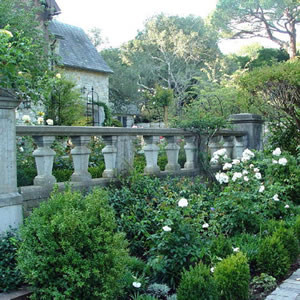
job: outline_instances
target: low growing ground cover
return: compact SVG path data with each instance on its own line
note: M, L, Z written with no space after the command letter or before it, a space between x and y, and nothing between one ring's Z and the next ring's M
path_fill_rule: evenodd
M124 179L120 187L112 186L106 190L97 190L86 196L77 193L53 194L50 200L34 211L21 231L21 240L17 256L12 258L17 262L26 282L32 286L38 299L177 299L181 300L222 299L228 300L261 299L283 279L299 255L300 228L299 203L299 159L277 149L263 153L245 150L240 160L227 160L225 149L221 149L214 154L211 161L221 170L216 173L214 182L207 182L200 178L173 178L161 179L133 173ZM0 289L6 289L9 282L0 279Z

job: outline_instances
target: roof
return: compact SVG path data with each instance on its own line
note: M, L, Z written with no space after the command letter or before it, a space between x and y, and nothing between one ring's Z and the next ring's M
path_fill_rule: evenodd
M55 20L52 20L49 24L49 31L59 39L59 53L58 53L61 58L61 64L67 67L77 68L87 70L104 73L114 73L111 69L106 63L96 49L84 31L80 28L75 26L62 23Z
M61 10L55 0L46 0L46 5L51 11L51 15L57 15L61 13Z

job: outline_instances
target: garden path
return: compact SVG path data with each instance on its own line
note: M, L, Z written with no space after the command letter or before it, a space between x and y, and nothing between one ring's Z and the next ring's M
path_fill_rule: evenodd
M289 278L282 282L282 284L275 289L265 300L300 300L300 268L294 272Z

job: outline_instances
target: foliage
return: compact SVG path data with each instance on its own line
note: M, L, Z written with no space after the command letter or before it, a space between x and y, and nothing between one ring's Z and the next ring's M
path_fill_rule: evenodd
M182 273L182 277L179 286L177 290L177 296L178 300L214 300L219 299L217 292L216 282L215 281L210 273L210 268L201 263L200 263L195 266L190 268L188 271L186 270Z
M212 22L216 27L222 31L225 37L234 38L240 38L263 37L269 39L277 44L282 48L289 49L293 58L296 54L296 26L300 21L298 8L300 7L297 1L289 0L259 0L255 1L249 0L219 0L215 11L212 18Z
M300 61L296 60L292 60L287 62L261 68L255 69L251 72L245 74L239 78L238 83L240 86L251 94L262 98L268 104L276 110L295 123L298 129L300 128L300 75L299 76Z
M297 238L294 233L294 232L292 228L288 229L281 225L274 233L274 237L278 237L287 251L289 256L290 261L290 264L294 263L297 259L300 252L299 242Z
M214 278L216 282L217 289L220 295L220 299L229 300L237 300L248 299L249 294L250 272L249 267L246 256L243 253L239 252L223 260L216 265L214 272Z
M23 278L20 272L17 268L16 254L21 242L18 233L14 230L10 230L0 235L0 275L1 273L0 280L0 292L6 292L17 288L23 284Z
M72 81L64 76L62 76L58 73L60 75L52 79L51 83L52 89L51 96L45 103L46 115L46 119L52 119L55 125L63 125L67 126L76 125L79 119L84 118L85 114L85 109L84 104L81 100L81 96L79 90L75 89L76 84Z
M41 204L40 208L34 210L31 216L25 221L25 225L21 231L23 242L18 252L18 260L19 266L27 281L33 287L35 297L39 299L60 298L64 297L86 299L96 298L107 299L114 299L122 293L123 283L121 279L126 269L126 261L127 257L126 243L122 234L116 232L116 225L113 212L107 202L107 193L101 190L94 190L91 194L84 196L77 192L72 193L70 190L64 193L54 193L48 201Z
M163 284L159 284L156 283L149 285L147 289L147 293L159 299L165 299L168 295L170 291L170 289L167 285Z
M260 271L269 274L277 279L281 279L287 272L290 266L289 262L290 260L288 252L284 247L279 237L274 235L267 237L260 243L257 258L257 263Z
M300 241L300 217L299 215L296 219L295 223L293 227L295 235L298 239L299 243Z
M257 300L261 299L265 299L268 294L273 290L275 289L277 285L276 283L276 279L268 274L262 273L258 276L255 276L251 281L250 285L250 289L251 299L255 299Z
M232 254L233 250L232 249L232 244L230 240L231 239L229 239L223 235L219 235L218 237L212 239L212 244L211 242L210 250L211 254L217 258L218 259L222 259Z
M111 126L112 124L112 119L111 112L109 108L106 103L102 102L96 102L95 105L96 105L103 108L105 116L105 118L103 122L103 126Z

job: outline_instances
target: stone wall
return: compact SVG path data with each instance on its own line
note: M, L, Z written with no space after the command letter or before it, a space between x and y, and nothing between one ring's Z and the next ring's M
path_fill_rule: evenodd
M85 91L91 91L92 86L93 87L95 92L97 93L99 98L98 100L107 104L109 103L109 78L108 74L90 71L64 67L63 70L64 74L69 78L75 81L77 85L80 89L84 87L88 90Z

